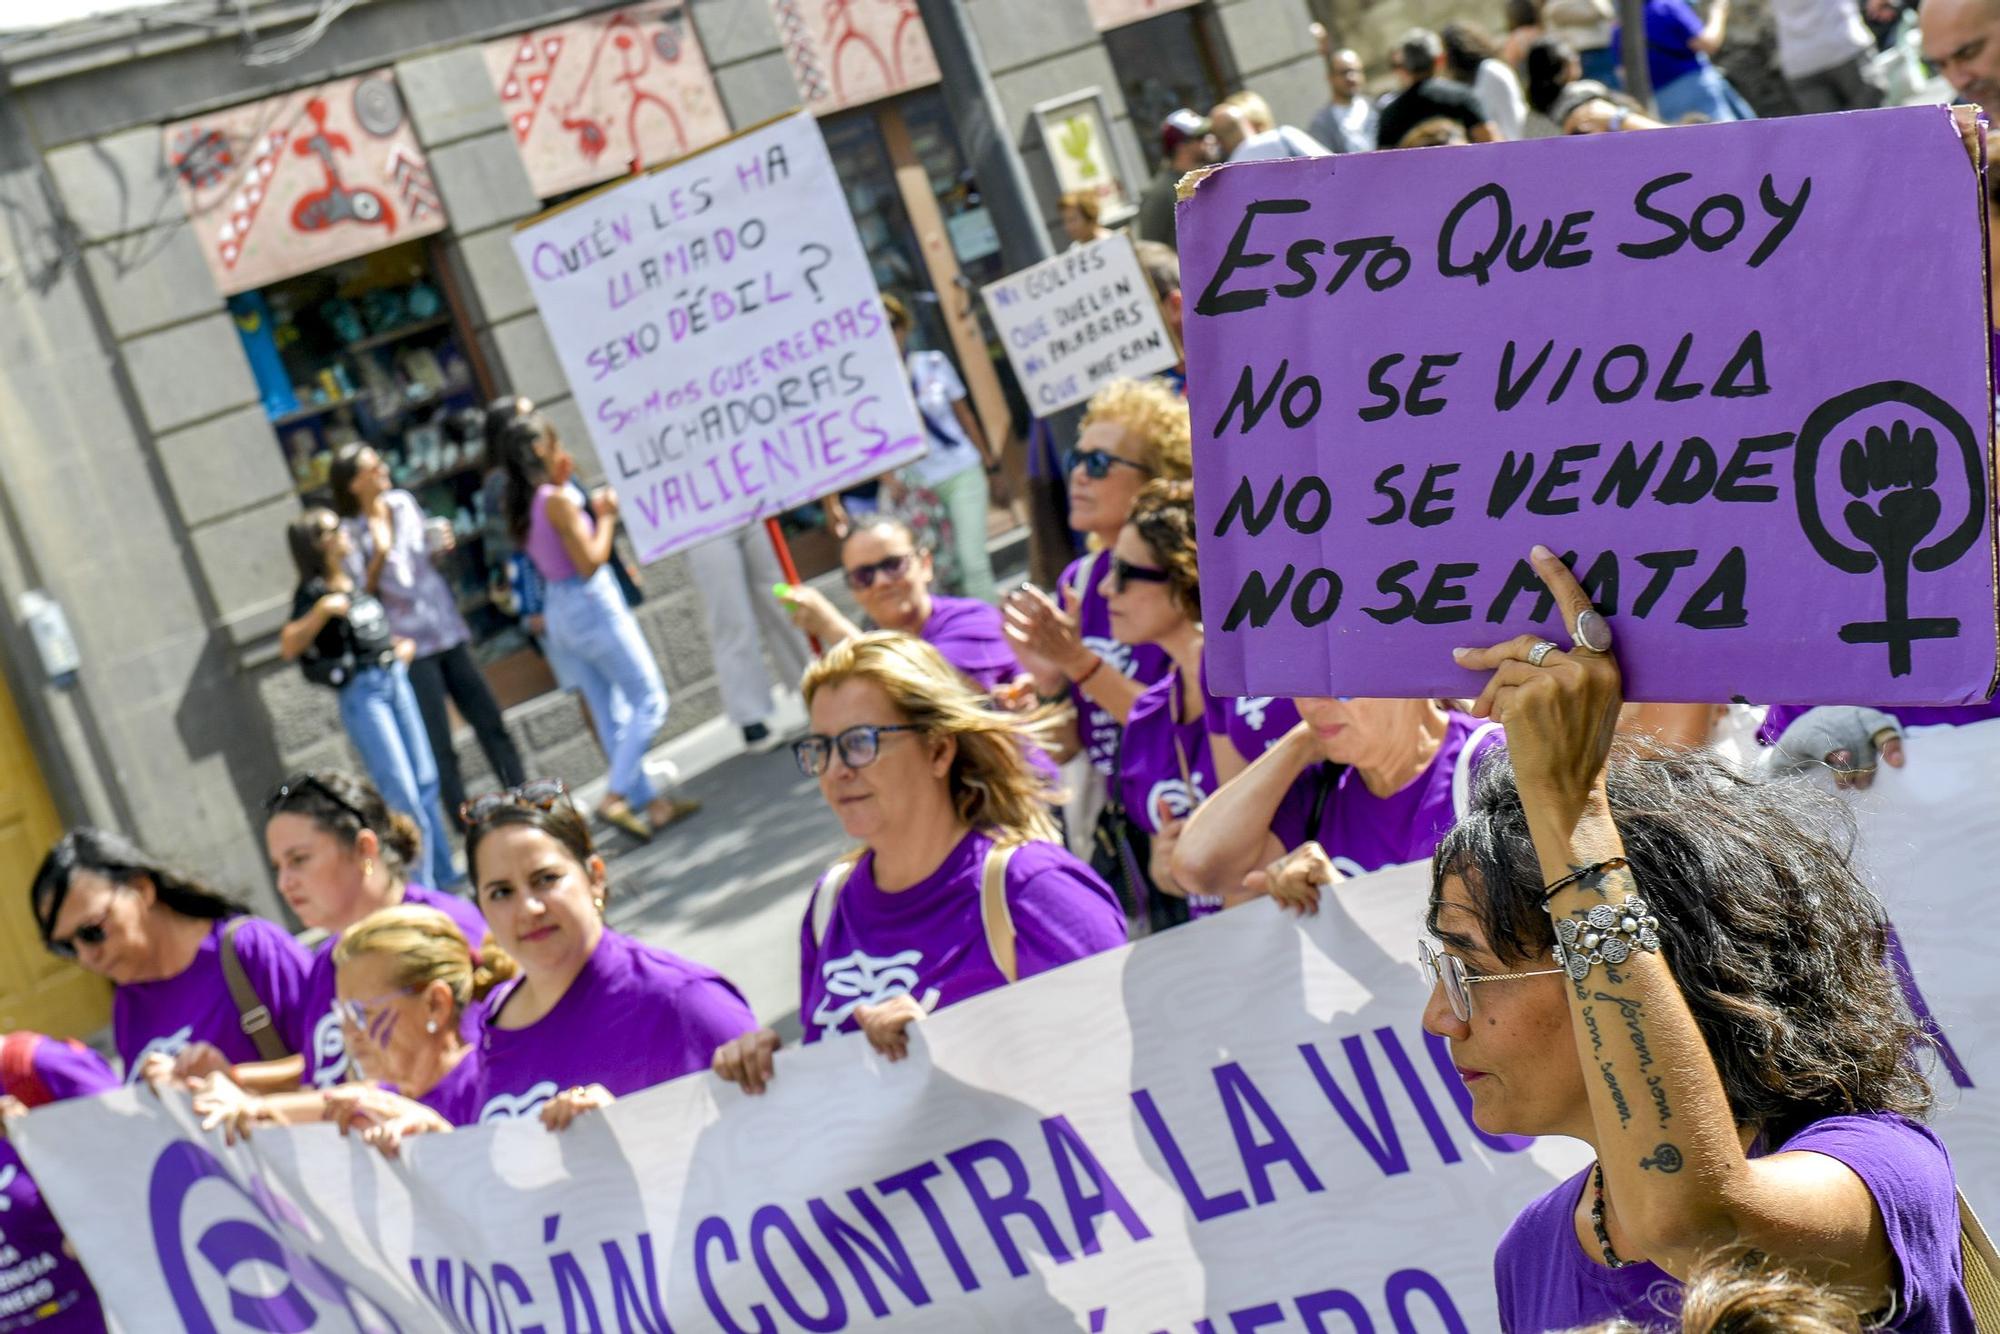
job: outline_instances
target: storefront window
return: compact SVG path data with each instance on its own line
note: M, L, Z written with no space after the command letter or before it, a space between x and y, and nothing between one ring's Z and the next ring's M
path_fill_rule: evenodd
M511 615L511 593L491 546L491 495L483 488L484 446L477 427L486 396L466 351L467 340L447 301L428 242L411 241L229 299L277 438L302 503L333 505L327 479L337 450L360 441L381 452L395 485L412 493L429 516L451 523L457 547L440 565L456 592L482 661L490 662L526 644Z
M1158 169L1161 159L1157 128L1172 111L1185 105L1204 114L1225 95L1233 80L1221 52L1225 49L1212 32L1215 20L1207 4L1171 12L1102 33L1102 38L1118 78L1149 173Z

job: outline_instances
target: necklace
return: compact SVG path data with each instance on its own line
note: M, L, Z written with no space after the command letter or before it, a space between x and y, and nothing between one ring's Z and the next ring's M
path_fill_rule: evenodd
M1605 1262L1611 1269L1620 1269L1640 1263L1639 1261L1622 1259L1616 1253L1609 1237L1605 1221L1606 1206L1601 1163L1594 1163L1592 1171L1593 1199L1590 1213L1593 1229Z

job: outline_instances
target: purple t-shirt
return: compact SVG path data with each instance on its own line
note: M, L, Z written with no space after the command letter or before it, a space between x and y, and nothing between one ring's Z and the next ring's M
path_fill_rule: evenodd
M758 1027L747 1003L733 985L710 969L606 928L582 971L548 1013L524 1029L504 1029L494 1023L520 984L509 984L484 1007L479 1033L478 1122L530 1115L559 1091L596 1083L621 1097L709 1067L715 1048Z
M1221 701L1208 700L1202 716L1183 721L1178 718L1181 680L1178 670L1170 668L1168 675L1141 693L1128 716L1119 758L1118 791L1130 819L1151 836L1169 821L1186 817L1218 787L1205 719L1209 710L1222 707ZM1205 895L1188 895L1189 917L1202 917L1221 910L1221 899Z
M401 489L389 491L384 498L390 515L392 537L374 591L386 610L392 634L414 641L416 657L428 657L468 641L470 634L451 588L428 550L424 511L411 493ZM347 569L358 585L364 585L367 562L375 555L375 544L366 516L357 516L344 521L352 543Z
M414 1100L437 1113L456 1128L478 1124L481 1105L480 1052L476 1042L429 1092Z
M328 937L312 957L306 974L298 1029L287 1036L292 1049L306 1056L305 1086L326 1088L355 1077L350 1070L343 1029L336 1008L336 971L333 958L337 937ZM439 909L458 926L476 953L486 934L486 926L478 909L470 900L412 884L405 887L403 903Z
M1973 1317L1960 1275L1959 1219L1951 1163L1944 1145L1931 1130L1889 1113L1831 1117L1805 1127L1782 1146L1784 1151L1812 1151L1840 1161L1859 1176L1874 1197L1899 1268L1899 1295L1885 1328L1907 1334L1973 1334ZM1509 1334L1532 1334L1575 1328L1622 1316L1643 1326L1678 1325L1680 1282L1645 1261L1615 1271L1596 1262L1585 1251L1575 1231L1573 1212L1590 1178L1588 1168L1538 1199L1520 1214L1501 1241L1494 1262L1501 1328Z
M1952 706L1870 706L1895 717L1903 728L1943 725L1960 726L2000 718L2000 693L1993 699L1982 703ZM1786 729L1814 705L1771 705L1758 734L1759 743L1773 746Z
M1013 649L1004 636L1002 613L994 606L976 599L933 595L931 612L918 636L937 649L952 666L987 692L1014 680L1022 670Z
M222 966L220 944L226 921L217 921L201 943L190 966L171 978L117 986L113 1008L114 1040L129 1082L135 1081L145 1059L154 1052L174 1055L193 1043L206 1042L218 1048L232 1064L261 1060L252 1040L242 1030L240 1012L229 991ZM304 992L309 957L288 932L268 920L246 916L227 920L240 922L232 941L253 990L270 1013L277 1031L289 1041L304 1029Z
M1079 631L1084 645L1104 660L1107 666L1144 685L1150 685L1164 678L1172 662L1164 650L1155 645L1129 646L1111 637L1109 604L1099 590L1109 566L1112 554L1107 550L1080 557L1065 570L1060 584L1063 590L1075 590L1078 600ZM1121 730L1118 719L1089 700L1081 688L1070 687L1078 714L1081 739L1095 769L1108 778L1115 777Z
M908 993L930 1012L1005 985L984 933L981 885L991 837L975 830L964 837L929 877L901 892L885 893L873 881L873 852L863 854L841 886L822 940L813 940L816 901L826 881L816 887L801 929L801 1021L808 1044L836 1032L859 1030L853 1009ZM1018 977L1024 978L1126 943L1126 920L1113 892L1088 866L1054 843L1032 842L1021 845L1008 862L1005 880L1006 901L1015 930Z
M1358 771L1348 767L1330 784L1317 830L1307 828L1317 792L1330 767L1324 762L1308 766L1283 800L1270 828L1288 852L1315 838L1344 875L1358 875L1384 867L1428 859L1458 817L1478 762L1505 741L1501 727L1455 711L1448 713L1445 737L1431 762L1419 776L1397 791L1381 798L1370 792Z
M1201 674L1203 691L1207 701L1204 713L1204 728L1210 736L1225 735L1245 764L1253 762L1302 720L1291 699L1284 697L1227 697L1214 695L1208 688L1205 659Z
M68 1250L61 1229L12 1145L0 1140L0 1241L4 1242L6 1261L0 1265L0 1334L31 1330L38 1334L102 1334L106 1326L100 1302L81 1264ZM0 1046L0 1090L33 1108L69 1098L94 1096L118 1088L118 1077L102 1059L81 1044L25 1032L14 1032Z

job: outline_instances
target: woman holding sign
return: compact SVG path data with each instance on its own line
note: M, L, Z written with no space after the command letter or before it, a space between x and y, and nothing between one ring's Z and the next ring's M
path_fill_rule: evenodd
M814 778L845 830L865 845L830 868L814 890L801 931L801 1018L807 1042L857 1030L892 1061L908 1053L907 1027L926 1013L1126 942L1125 918L1107 884L1055 842L1046 784L1025 759L1046 719L993 711L931 646L905 635L875 633L838 643L810 668L802 684L814 730L793 745L801 771ZM717 1050L714 1071L755 1094L771 1080L778 1034L763 1028Z
M1481 769L1470 809L1438 850L1423 958L1436 979L1424 1024L1447 1041L1485 1132L1578 1137L1597 1149L1598 1162L1525 1209L1495 1258L1503 1329L1560 1330L1619 1315L1647 1324L1704 1257L1725 1249L1748 1251L1849 1291L1874 1324L1902 1331L1971 1331L1975 1325L1962 1278L1954 1173L1943 1143L1920 1122L1932 1099L1918 1060L1919 1032L1900 1004L1885 958L1885 918L1848 861L1853 836L1834 801L1801 783L1753 783L1709 755L1612 746L1622 687L1609 627L1556 556L1537 546L1531 557L1570 626L1570 651L1528 634L1493 647L1454 651L1461 666L1493 672L1472 711L1504 724L1509 759Z
M660 829L696 812L700 805L656 792L644 768L645 755L668 712L668 695L657 664L610 569L618 508L615 494L605 486L580 506L568 485L576 464L549 420L539 411L527 410L506 421L497 432L498 456L508 478L507 498L509 529L547 584L545 614L548 638L568 677L583 693L609 759L608 793L596 812L605 820L645 842Z

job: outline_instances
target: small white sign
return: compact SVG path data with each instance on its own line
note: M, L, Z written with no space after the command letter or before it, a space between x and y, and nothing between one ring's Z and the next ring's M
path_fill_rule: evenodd
M1145 377L1175 366L1181 358L1129 238L1121 234L1078 246L986 286L982 294L1034 414L1044 417L1089 399L1100 386L1115 379Z
M515 234L515 249L641 558L649 561L832 493L922 456L928 445L867 258L816 121L800 112L534 220Z

